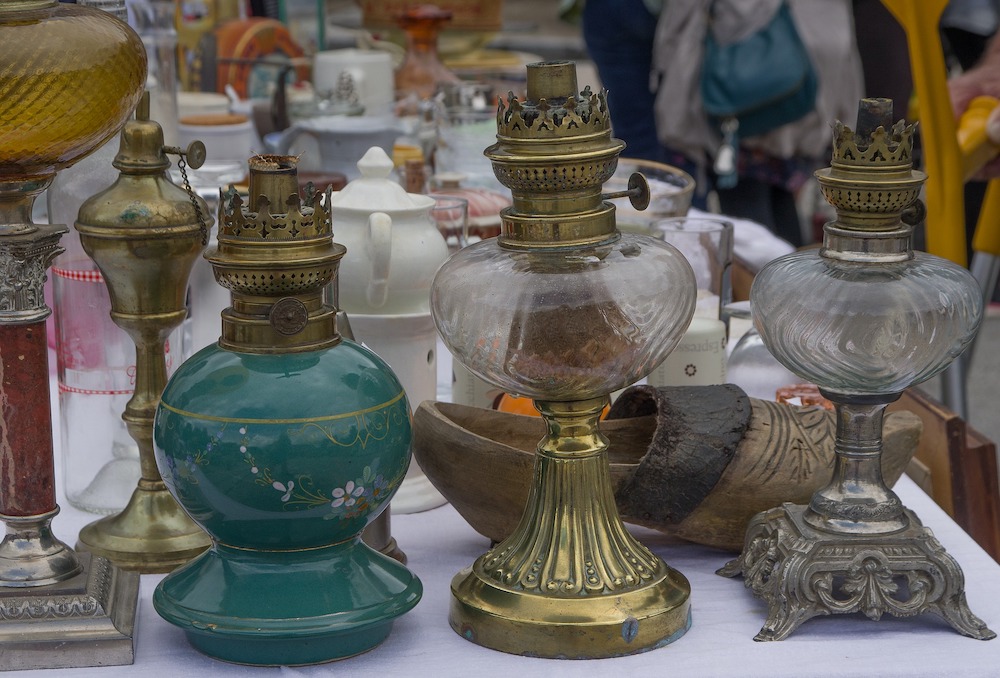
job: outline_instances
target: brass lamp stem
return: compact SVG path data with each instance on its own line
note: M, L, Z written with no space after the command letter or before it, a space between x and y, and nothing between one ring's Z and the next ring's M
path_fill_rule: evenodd
M167 369L165 356L166 340L172 330L181 324L187 312L173 313L164 323L153 324L142 318L130 318L124 314L112 313L112 320L134 340L136 351L136 368L134 393L127 403L122 417L132 438L137 442L140 452L141 480L163 484L153 456L152 428L155 412L164 386L167 380Z

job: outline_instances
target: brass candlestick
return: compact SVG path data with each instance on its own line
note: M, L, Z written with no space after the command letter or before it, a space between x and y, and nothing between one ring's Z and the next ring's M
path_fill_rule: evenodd
M881 471L883 413L903 390L944 370L974 337L982 315L982 293L968 271L946 260L911 250L911 228L901 218L914 205L926 175L911 168L913 126L892 122L892 101L866 98L860 105L856 132L838 122L835 127L832 166L816 173L825 197L837 210L837 219L825 225L823 249L794 253L771 262L756 276L751 292L755 324L774 358L805 380L817 384L836 409L835 471L828 485L814 494L808 506L786 504L757 515L749 523L742 554L719 571L724 576L744 575L746 586L768 603L769 614L755 640L782 640L812 616L861 612L876 621L884 614L905 617L928 612L939 616L964 635L986 640L996 636L967 606L961 567L884 482Z
M43 286L49 264L61 250L57 243L67 227L32 224L33 201L50 183L56 172L83 158L114 135L135 104L145 77L145 52L138 37L126 24L98 10L43 0L7 0L0 3L0 137L0 437L0 519L6 524L6 535L0 545L0 669L31 669L126 664L134 661L133 637L139 576L119 570L104 558L76 553L52 534L51 521L58 512L55 489L45 318L51 313L43 301Z
M85 250L94 260L108 284L113 321L130 335L136 345L136 388L122 415L130 434L139 446L141 478L125 510L89 524L80 532L78 548L104 556L123 568L145 572L167 572L186 562L209 546L209 538L184 512L166 489L155 463L152 440L154 414L166 381L165 340L186 316L185 298L188 278L195 261L207 243L208 207L201 198L174 185L165 174L170 165L165 153L181 151L164 147L161 126L148 118L148 94L144 97L134 120L126 123L115 165L121 173L117 181L105 191L87 200L81 207L76 226ZM199 167L204 158L204 146L194 146L183 154L190 166Z
M618 233L614 207L600 191L614 172L623 143L613 138L604 93L577 90L575 66L567 61L529 64L527 102L510 98L498 108L498 143L486 150L498 179L513 191L513 205L502 212L502 235L462 249L443 265L433 282L432 309L439 331L455 358L483 379L508 392L531 397L547 423L548 434L537 447L533 483L522 519L514 533L453 578L450 623L455 631L475 643L506 652L556 658L608 657L646 651L678 639L690 626L689 582L628 534L618 515L610 483L606 438L599 432L599 417L610 392L640 379L658 365L679 341L694 311L695 281L691 268L674 247L646 236ZM648 199L648 189L638 175L628 191L639 206Z

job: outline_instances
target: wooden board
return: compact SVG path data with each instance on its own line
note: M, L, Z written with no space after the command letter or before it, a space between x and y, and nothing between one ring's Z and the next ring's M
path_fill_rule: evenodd
M926 394L916 389L909 389L889 410L910 410L923 421L924 431L915 457L916 463L913 476L926 490L929 477L930 494L935 501L996 560L1000 561L1000 490L995 443L967 425L960 417Z

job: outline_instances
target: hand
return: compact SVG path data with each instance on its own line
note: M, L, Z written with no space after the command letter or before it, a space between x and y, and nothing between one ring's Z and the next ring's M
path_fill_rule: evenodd
M987 55L979 65L948 81L949 92L955 116L957 120L968 106L971 101L978 96L991 96L995 98L1000 98L1000 53Z
M960 118L974 98L981 96L1000 97L1000 53L990 55L977 67L949 81L949 92L956 119ZM1000 145L1000 105L991 111L985 122L985 133L994 144ZM974 177L978 180L985 180L1000 177L1000 156L985 164Z

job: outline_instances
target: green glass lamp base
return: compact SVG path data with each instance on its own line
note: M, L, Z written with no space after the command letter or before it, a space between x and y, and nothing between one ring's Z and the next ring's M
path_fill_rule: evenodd
M327 547L294 551L258 551L235 549L217 544L194 560L166 577L156 588L152 603L160 616L184 630L190 643L202 653L227 662L263 666L316 664L350 657L374 648L388 636L395 618L410 610L419 601L423 588L418 578L398 562L379 553L355 539Z

